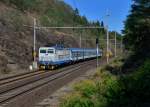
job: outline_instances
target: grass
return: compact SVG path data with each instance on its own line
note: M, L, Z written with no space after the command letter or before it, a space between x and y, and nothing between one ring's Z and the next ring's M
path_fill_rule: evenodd
M65 97L65 99L69 99L70 100L65 100L63 101L65 102L61 103L61 107L94 107L94 103L91 99L81 96L81 94L79 93L74 93L69 96Z

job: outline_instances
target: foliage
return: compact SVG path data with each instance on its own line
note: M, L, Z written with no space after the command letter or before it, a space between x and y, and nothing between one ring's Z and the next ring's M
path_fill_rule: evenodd
M97 90L95 82L90 80L85 80L87 81L82 81L78 84L75 85L74 88L76 91L76 92L70 95L65 98L64 99L63 104L62 102L61 107L94 107L96 106L99 107L97 106L98 102L96 98L95 99L96 88Z
M87 16L81 16L78 9L74 9L63 1L57 0L22 0L1 0L0 2L2 2L11 7L15 8L15 10L20 11L21 15L26 19L28 16L28 12L32 17L32 15L37 18L38 22L39 25L48 26L93 26L104 27L104 22L102 21L93 21L95 22L90 21L85 17ZM91 47L95 47L95 40L92 39L98 37L100 38L98 39L104 39L106 34L106 33L104 28L100 29L67 29L56 29L58 30L68 34L78 36L82 35L83 38L86 38L85 37L89 39L89 44L86 44L87 41L83 40L82 43L82 47L86 47L90 46ZM100 48L103 48L103 50L106 46L106 42L102 40L101 42L100 40ZM22 24L18 25L20 24L22 19L18 19L20 18L16 16L17 18L15 19L19 20L19 23L17 25L20 29ZM114 39L114 35L112 35L112 36ZM82 30L82 34L81 35L81 30ZM111 35L111 33L109 34ZM25 15L27 16L24 16Z
M125 28L124 33L125 35L124 42L126 46L126 48L133 50L136 54L140 54L143 58L145 55L145 57L150 55L150 44L149 46L150 40L150 36L149 38L150 32L150 1L148 0L133 0L134 3L133 3L130 15L128 17L125 23Z
M109 90L107 91L115 94L110 95L112 96L107 96L108 101L108 105L106 106L117 107L134 107L132 106L141 107L146 107L150 106L150 83L149 85L150 79L150 60L147 60L144 65L139 68L137 72L135 72L132 74L128 76L120 78L118 81L119 91L118 89L116 94L114 91ZM116 87L114 87L113 90L116 90Z
M40 20L42 25L53 26L65 26L69 24L69 26L89 26L87 25L94 26L100 26L104 27L104 23L100 24L100 22L99 21L95 22L89 22L85 16L81 16L78 9L76 8L75 10L71 7L68 5L63 2L65 1L50 0L52 1L46 0L45 1L39 0L3 0L1 1L9 5L14 5L20 10L26 12L26 11L31 12L35 12L40 13L40 17L39 20ZM89 35L94 35L99 36L100 35L100 31L96 29L97 30L90 30ZM103 36L105 32L102 32L102 34Z
M82 96L90 98L90 96L91 98L93 94L94 95L96 91L96 85L93 81L89 80L85 80L87 81L83 81L79 83L74 86L74 89L82 94Z
M150 105L150 83L149 85L150 79L150 60L147 60L142 66L138 68L138 70L128 75L123 76L119 76L117 77L105 70L105 67L99 70L98 71L94 76L92 80L85 81L75 85L75 93L70 95L68 99L68 97L64 99L61 107L149 107ZM115 63L118 63L118 61L115 61Z

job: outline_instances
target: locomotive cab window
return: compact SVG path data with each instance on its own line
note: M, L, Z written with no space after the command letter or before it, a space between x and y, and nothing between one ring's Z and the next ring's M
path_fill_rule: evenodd
M40 50L40 53L46 53L46 50Z
M52 49L48 49L48 53L54 53L54 50Z

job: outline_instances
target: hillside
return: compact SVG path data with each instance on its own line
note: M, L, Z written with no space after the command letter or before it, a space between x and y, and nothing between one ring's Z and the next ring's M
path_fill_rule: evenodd
M70 6L66 4L62 1L52 0L1 0L0 3L0 70L2 73L6 73L10 71L15 71L16 69L19 71L18 69L22 70L23 69L27 69L29 65L32 61L33 37L33 29L27 26L33 26L33 17L37 19L37 21L38 25L45 26L73 26L77 25L81 26L100 25L99 22L88 22L88 21L85 16L80 16L78 10L73 10ZM79 36L82 35L82 37L87 38L89 39L95 37L90 35L96 35L100 33L97 29L92 31L92 30L82 30L69 29L71 30L65 29L40 29L42 30L37 30L37 50L38 52L38 47L43 46L48 44L50 45L54 45L59 43L63 43L65 47L79 47ZM88 39L87 41L83 41L82 46L85 47L95 47L95 40L89 41Z

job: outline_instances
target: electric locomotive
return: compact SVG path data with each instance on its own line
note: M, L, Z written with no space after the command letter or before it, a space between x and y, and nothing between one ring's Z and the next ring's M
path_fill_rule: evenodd
M39 50L39 68L42 69L53 69L57 67L57 66L61 66L62 65L76 62L81 61L88 59L94 58L98 56L98 57L102 56L102 50L100 49L96 50L98 49L94 49L80 48L67 48L56 46L52 46L54 47L40 47Z

